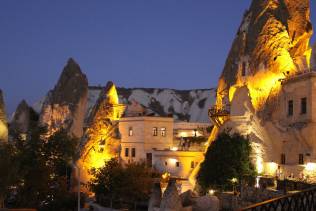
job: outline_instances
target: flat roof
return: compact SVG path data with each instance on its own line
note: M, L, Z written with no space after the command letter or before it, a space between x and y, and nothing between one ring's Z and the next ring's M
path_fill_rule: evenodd
M119 121L119 122L136 121L165 121L172 122L174 121L173 117L165 117L149 116L136 116L134 117L122 117Z

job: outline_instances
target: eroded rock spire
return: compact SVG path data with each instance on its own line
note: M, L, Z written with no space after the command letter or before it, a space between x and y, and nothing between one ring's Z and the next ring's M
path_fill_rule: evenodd
M45 101L43 105L40 117L40 123L47 126L49 135L53 133L62 128L69 132L70 135L77 137L81 137L83 133L83 129L84 117L87 104L88 88L88 81L86 75L82 73L80 66L71 58L70 58L67 63L63 70L61 75L54 89L49 92Z

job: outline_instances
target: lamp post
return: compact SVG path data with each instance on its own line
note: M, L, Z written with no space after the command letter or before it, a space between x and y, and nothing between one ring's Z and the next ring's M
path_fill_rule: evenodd
M237 178L232 178L231 181L233 185L233 192L235 196L237 194L236 185L238 181Z
M77 165L76 163L72 163L72 165L77 171L78 186L77 189L78 187L77 194L77 198L78 196L77 203L78 211L80 211L80 169Z

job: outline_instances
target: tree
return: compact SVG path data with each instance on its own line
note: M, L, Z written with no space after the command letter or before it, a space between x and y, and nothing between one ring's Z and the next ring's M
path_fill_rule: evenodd
M210 145L206 153L204 162L202 164L199 172L197 178L198 183L204 191L210 188L216 189L215 188L227 190L232 188L232 184L231 180L234 178L240 179L246 177L251 177L256 175L255 169L251 161L251 147L250 143L248 139L236 133L231 135L226 131L220 134L219 134L215 141Z
M78 141L68 136L66 132L62 130L56 133L47 139L45 138L46 128L35 127L29 132L27 140L21 139L18 134L14 137L11 145L5 148L6 154L2 152L0 147L0 168L5 170L4 175L8 174L12 171L16 177L12 177L9 181L4 180L3 185L0 181L0 188L7 196L14 195L14 199L10 204L11 207L22 207L37 208L41 210L51 210L52 206L56 210L71 210L64 207L67 203L65 202L66 198L73 201L73 198L68 190L67 177L71 171L71 162L75 155ZM10 186L14 187L14 194L6 187ZM0 180L5 177L0 172ZM10 166L13 168L7 168L4 166ZM65 203L57 203L62 200ZM73 203L68 203L67 207ZM74 207L77 205L74 202Z
M14 148L11 144L7 143L1 143L0 146L0 198L0 208L4 208L4 199L10 196L8 194L10 191L10 187L14 185L17 182L18 178L18 165L16 161L16 153Z
M103 196L108 199L112 199L119 200L125 202L134 202L144 200L148 198L153 182L152 173L150 169L146 167L145 163L134 163L128 164L124 167L115 159L111 159L101 168L92 170L91 173L94 177L89 184L91 191L95 193L97 199Z

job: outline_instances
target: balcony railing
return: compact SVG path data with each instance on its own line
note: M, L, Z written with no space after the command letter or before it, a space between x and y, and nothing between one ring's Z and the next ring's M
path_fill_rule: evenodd
M208 114L210 119L218 126L222 125L225 120L227 120L230 114L230 106L231 105L227 104L222 107L216 106L216 105L209 109Z
M276 198L252 205L248 207L241 209L241 211L267 211L288 210L305 210L307 211L312 210L316 210L316 187L315 187L302 191L296 193L290 194Z

